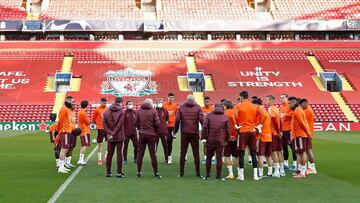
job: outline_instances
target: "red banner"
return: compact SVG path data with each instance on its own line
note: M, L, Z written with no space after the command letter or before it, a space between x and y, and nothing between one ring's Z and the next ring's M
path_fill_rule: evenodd
M360 131L360 124L359 122L353 123L355 122L315 122L315 123L314 127L315 131Z

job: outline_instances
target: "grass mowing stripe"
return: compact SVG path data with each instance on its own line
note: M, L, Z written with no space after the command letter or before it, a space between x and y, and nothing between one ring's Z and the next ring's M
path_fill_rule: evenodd
M0 131L0 139L5 138L19 136L25 135L34 134L34 131Z
M256 182L251 179L252 173L252 168L246 164L245 169L245 181L227 181L221 182L214 180L215 166L212 164L212 180L206 181L194 177L194 168L192 154L189 148L184 178L177 178L179 167L179 140L174 140L173 157L176 163L172 165L164 165L162 150L160 146L157 154L160 174L164 177L160 180L154 179L148 152L146 152L143 168L143 178L135 178L136 165L130 161L123 167L123 172L128 175L126 179L110 178L104 177L105 168L96 165L96 156L90 159L91 164L79 174L59 198L57 202L67 202L71 201L82 202L197 202L232 202L245 201L288 202L294 201L299 202L356 202L360 197L359 188L355 180L360 178L357 172L352 169L357 167L357 163L354 163L360 152L356 144L316 139L314 143L315 157L319 173L302 180L298 180L291 177L291 172L287 170L287 177L276 179L267 179ZM132 145L129 144L128 160L132 160ZM223 165L223 176L227 176L227 169ZM338 133L337 135L344 138L351 136ZM350 162L342 158L342 154L349 157ZM318 137L322 136L327 137L327 133L319 133ZM113 170L116 170L115 156L113 162ZM201 172L205 173L205 167L201 164ZM87 191L97 191L90 193Z
M30 202L47 202L58 188L60 187L71 174L60 174L56 172L55 165L55 161L53 151L53 145L49 143L49 137L48 133L37 131L39 132L34 131L33 133L16 136L10 136L6 138L0 139L0 192L1 190L0 202ZM79 155L81 145L79 141L73 152L73 157L76 159ZM91 145L86 152L86 158L93 149L96 145ZM93 130L91 132L91 138L96 137ZM9 132L1 132L6 134Z
M360 132L358 131L355 131L351 132L328 132L324 133L318 132L315 134L315 139L319 139L324 140L333 141L345 143L354 144L360 144Z
M72 181L81 170L83 167L84 166L80 166L76 168L76 169L71 175L60 187L49 200L48 203L52 203L56 202L56 201L67 187ZM95 147L90 154L86 157L85 162L89 162L88 161L97 150L97 147Z
M360 152L360 148L358 144L354 143L348 143L340 141L329 140L315 139L314 142L314 149L313 147L315 161L318 171L322 174L342 181L347 182L360 187L360 175L354 169L360 168L360 158L358 155Z
M159 170L164 179L158 180L153 178L149 156L147 152L144 161L143 178L139 179L135 178L136 164L132 163L133 156L131 143L129 147L128 164L123 167L127 179L104 178L105 166L96 166L97 156L92 156L88 161L89 165L83 170L76 177L61 195L56 202L117 202L121 201L134 202L215 202L261 201L272 202L288 202L292 201L311 202L357 202L360 198L359 185L360 176L356 169L359 168L360 149L357 145L359 132L326 132L317 134L314 143L315 160L319 174L311 176L304 180L294 180L288 171L288 177L277 179L269 179L257 182L251 181L252 169L246 165L245 182L233 181L218 182L214 180L215 166L212 166L212 180L208 181L199 180L194 177L194 167L190 146L188 161L186 165L185 177L181 179L177 178L179 167L179 150L180 144L178 138L174 143L173 157L176 164L168 166L164 164L164 158L161 145L158 152ZM52 148L49 142L48 134L41 132L35 132L31 134L4 138L0 140L0 191L2 191L0 202L47 202L71 174L60 174L56 172ZM77 157L79 153L80 143L74 151L73 157ZM91 153L95 145L91 145L86 154ZM96 137L96 131L91 131L91 138ZM116 170L115 154L113 162L113 170ZM223 166L223 176L227 175L227 169ZM200 169L205 172L204 164ZM261 195L253 195L254 192Z

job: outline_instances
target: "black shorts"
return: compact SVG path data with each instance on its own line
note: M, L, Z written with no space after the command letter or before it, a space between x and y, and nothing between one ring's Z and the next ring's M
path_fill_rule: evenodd
M97 132L98 130L97 141L98 143L102 143L104 140L104 138L106 142L107 140L107 138L106 133L104 129L98 129Z
M239 151L237 148L237 141L228 141L224 149L224 156L227 157L233 156L234 157L239 157L240 152Z
M283 131L282 134L283 132L282 141L282 145L284 146L288 145L292 145L291 140L291 135L290 131Z

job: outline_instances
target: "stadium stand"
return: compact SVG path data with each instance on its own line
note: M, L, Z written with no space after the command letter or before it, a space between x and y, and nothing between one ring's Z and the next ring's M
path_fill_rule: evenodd
M358 0L315 0L317 1L311 0L285 0L273 0L275 10L273 8L272 13L275 19L356 19L360 18L360 4Z
M163 2L163 9L160 13L160 19L173 20L183 19L184 20L191 20L195 19L200 20L208 20L219 19L223 20L244 19L256 19L269 20L273 19L277 20L292 19L358 19L359 17L360 3L356 0L346 0L342 1L336 0L323 1L303 0L304 1L292 0L287 1L279 0L273 0L269 2L273 5L268 10L272 15L263 15L267 13L258 14L249 4L247 0L214 0L210 2L199 0L187 0L183 1L171 0L167 0Z
M273 33L271 34L270 35L270 40L292 40L294 38L293 34L285 34Z
M159 19L172 20L218 20L251 19L261 19L265 18L260 15L255 10L248 6L247 0L214 0L210 1L196 0L186 0L182 1L172 0L162 1L162 10L159 11ZM268 20L272 20L270 16L268 18L264 17Z
M360 105L358 104L350 104L350 106L353 111L357 117L359 120L360 118Z
M54 102L55 93L44 91L48 77L53 76L56 71L60 69L65 55L69 54L73 55L72 69L73 75L81 79L81 92L71 92L67 94L75 96L77 103L86 98L93 104L97 103L99 98L104 96L111 97L111 95L102 95L100 89L102 82L106 80L104 73L109 70L116 70L128 67L143 70L151 70L154 74L152 80L156 82L159 95L150 95L154 100L159 96L165 97L168 92L176 92L176 102L181 103L189 92L173 88L178 76L186 76L186 64L185 57L188 53L187 49L180 48L175 44L166 46L162 49L149 50L138 47L132 50L112 49L93 49L97 47L107 47L108 44L72 42L51 42L51 45L38 42L36 46L39 50L33 49L34 45L24 43L21 47L18 42L4 44L0 50L0 65L2 65L2 71L23 71L30 80L30 85L22 84L16 85L15 89L1 91L0 102L2 106L0 113L0 121L32 119L39 120L48 119L48 113L52 111L50 107L38 113L35 107L43 105L52 106ZM228 98L236 101L240 90L247 89L250 93L263 97L270 93L278 98L281 93L285 92L291 95L296 95L309 99L316 113L316 121L346 121L344 114L329 92L320 91L312 79L312 75L316 73L306 57L308 50L293 50L294 44L282 43L289 49L277 50L266 49L245 51L233 49L217 51L216 46L233 45L232 43L208 43L202 42L206 49L192 50L196 58L197 69L206 75L211 76L215 91L205 92L205 96L210 96L214 102L219 101L223 98ZM360 85L356 78L360 77L355 63L350 67L349 59L356 61L359 55L359 51L347 50L336 51L323 49L312 51L325 69L336 69L339 73L343 73L356 88ZM257 67L261 67L262 71L279 72L277 76L270 76L269 80L273 82L301 82L303 86L272 88L271 93L268 89L249 85L240 86L238 82L257 82L256 76L243 77L240 72L255 72ZM358 104L359 98L357 90L350 92L341 92L355 113L359 117ZM125 98L125 100L130 99L137 104L143 101L142 97ZM258 43L255 47L264 46L271 46L266 43ZM344 60L344 63L333 63L333 60ZM19 51L8 48L18 48L23 47ZM232 84L228 84L232 81L236 83L236 87ZM26 111L22 111L26 106L30 106ZM339 46L346 46L340 43Z
M183 36L183 40L207 40L207 35L203 33L204 34L184 34Z
M251 40L249 41L256 40L265 40L265 35L260 34L256 33L244 33L240 35L240 39L243 40Z
M171 34L165 33L167 34L157 34L153 35L152 40L177 40L177 35L175 34Z
M315 51L314 53L317 57L319 61L324 68L324 69L335 70L346 78L352 87L353 87L354 91L342 92L342 94L346 101L350 104L355 104L359 103L360 99L360 93L357 91L360 87L360 80L359 82L360 75L360 71L359 66L360 62L359 58L360 52L356 50L332 50L330 51Z
M0 122L22 121L24 122L39 121L48 121L50 120L49 116L52 110L52 105L0 105Z
M286 1L280 0L270 0L269 4L265 5L265 12L257 12L251 2L246 0L214 0L210 1L196 0L185 0L181 1L175 0L163 0L157 11L157 20L235 20L264 20L269 21L273 20L300 19L360 19L360 3L356 0L334 0L322 1L305 0L301 1L295 0L290 0ZM94 0L90 1L84 0L51 0L47 9L41 12L40 19L47 20L60 20L64 19L75 20L85 20L89 19L96 20L142 20L146 19L144 12L137 7L134 0L124 0L120 1L114 0ZM18 0L0 0L0 19L7 20L22 20L26 18L27 14L26 10L21 7L22 1Z
M89 19L96 20L142 20L143 16L141 12L135 5L135 1L131 0L90 0L92 1L84 0L51 0L48 10L42 13L41 19L66 19L85 20Z
M108 34L101 33L97 33L99 34L95 34L94 37L95 40L104 41L108 40L112 41L120 39L119 38L119 34L115 33L106 33Z
M355 39L353 34L351 33L330 33L329 36L329 40L353 40Z
M212 40L235 40L236 38L236 37L235 33L214 33L212 36Z
M321 33L302 33L299 35L299 39L302 40L324 40L325 38L325 34Z
M25 9L21 7L22 1L20 0L0 0L0 19L3 20L22 20L26 18L27 14Z

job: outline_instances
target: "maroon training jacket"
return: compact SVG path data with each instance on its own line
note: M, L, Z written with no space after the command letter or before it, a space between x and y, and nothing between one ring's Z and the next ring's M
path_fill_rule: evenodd
M201 139L206 139L206 144L210 146L222 146L229 140L230 134L230 129L228 119L223 110L222 107L217 105L214 110L214 111L208 114L205 118L203 126Z
M199 135L199 123L202 124L203 122L203 115L201 107L194 101L193 100L189 100L180 106L176 116L175 126L174 133L177 133L181 124L181 133L184 134L194 134Z
M168 123L169 118L169 114L167 110L163 108L158 108L157 106L156 110L158 114L160 123L159 130L159 135L162 136L167 136L168 134L167 121Z
M144 103L138 111L136 115L136 119L135 124L139 131L139 135L142 136L156 136L159 128L160 123L159 118L157 112L150 104L146 104Z
M131 109L126 109L124 114L125 118L124 119L124 134L126 137L130 137L135 135L137 134L135 124L136 115L136 111L135 111Z
M107 137L108 141L113 142L119 142L124 141L125 137L124 136L124 113L122 108L120 104L116 103L115 103L110 106L108 110L104 112L103 119L103 123L104 129L107 134Z

